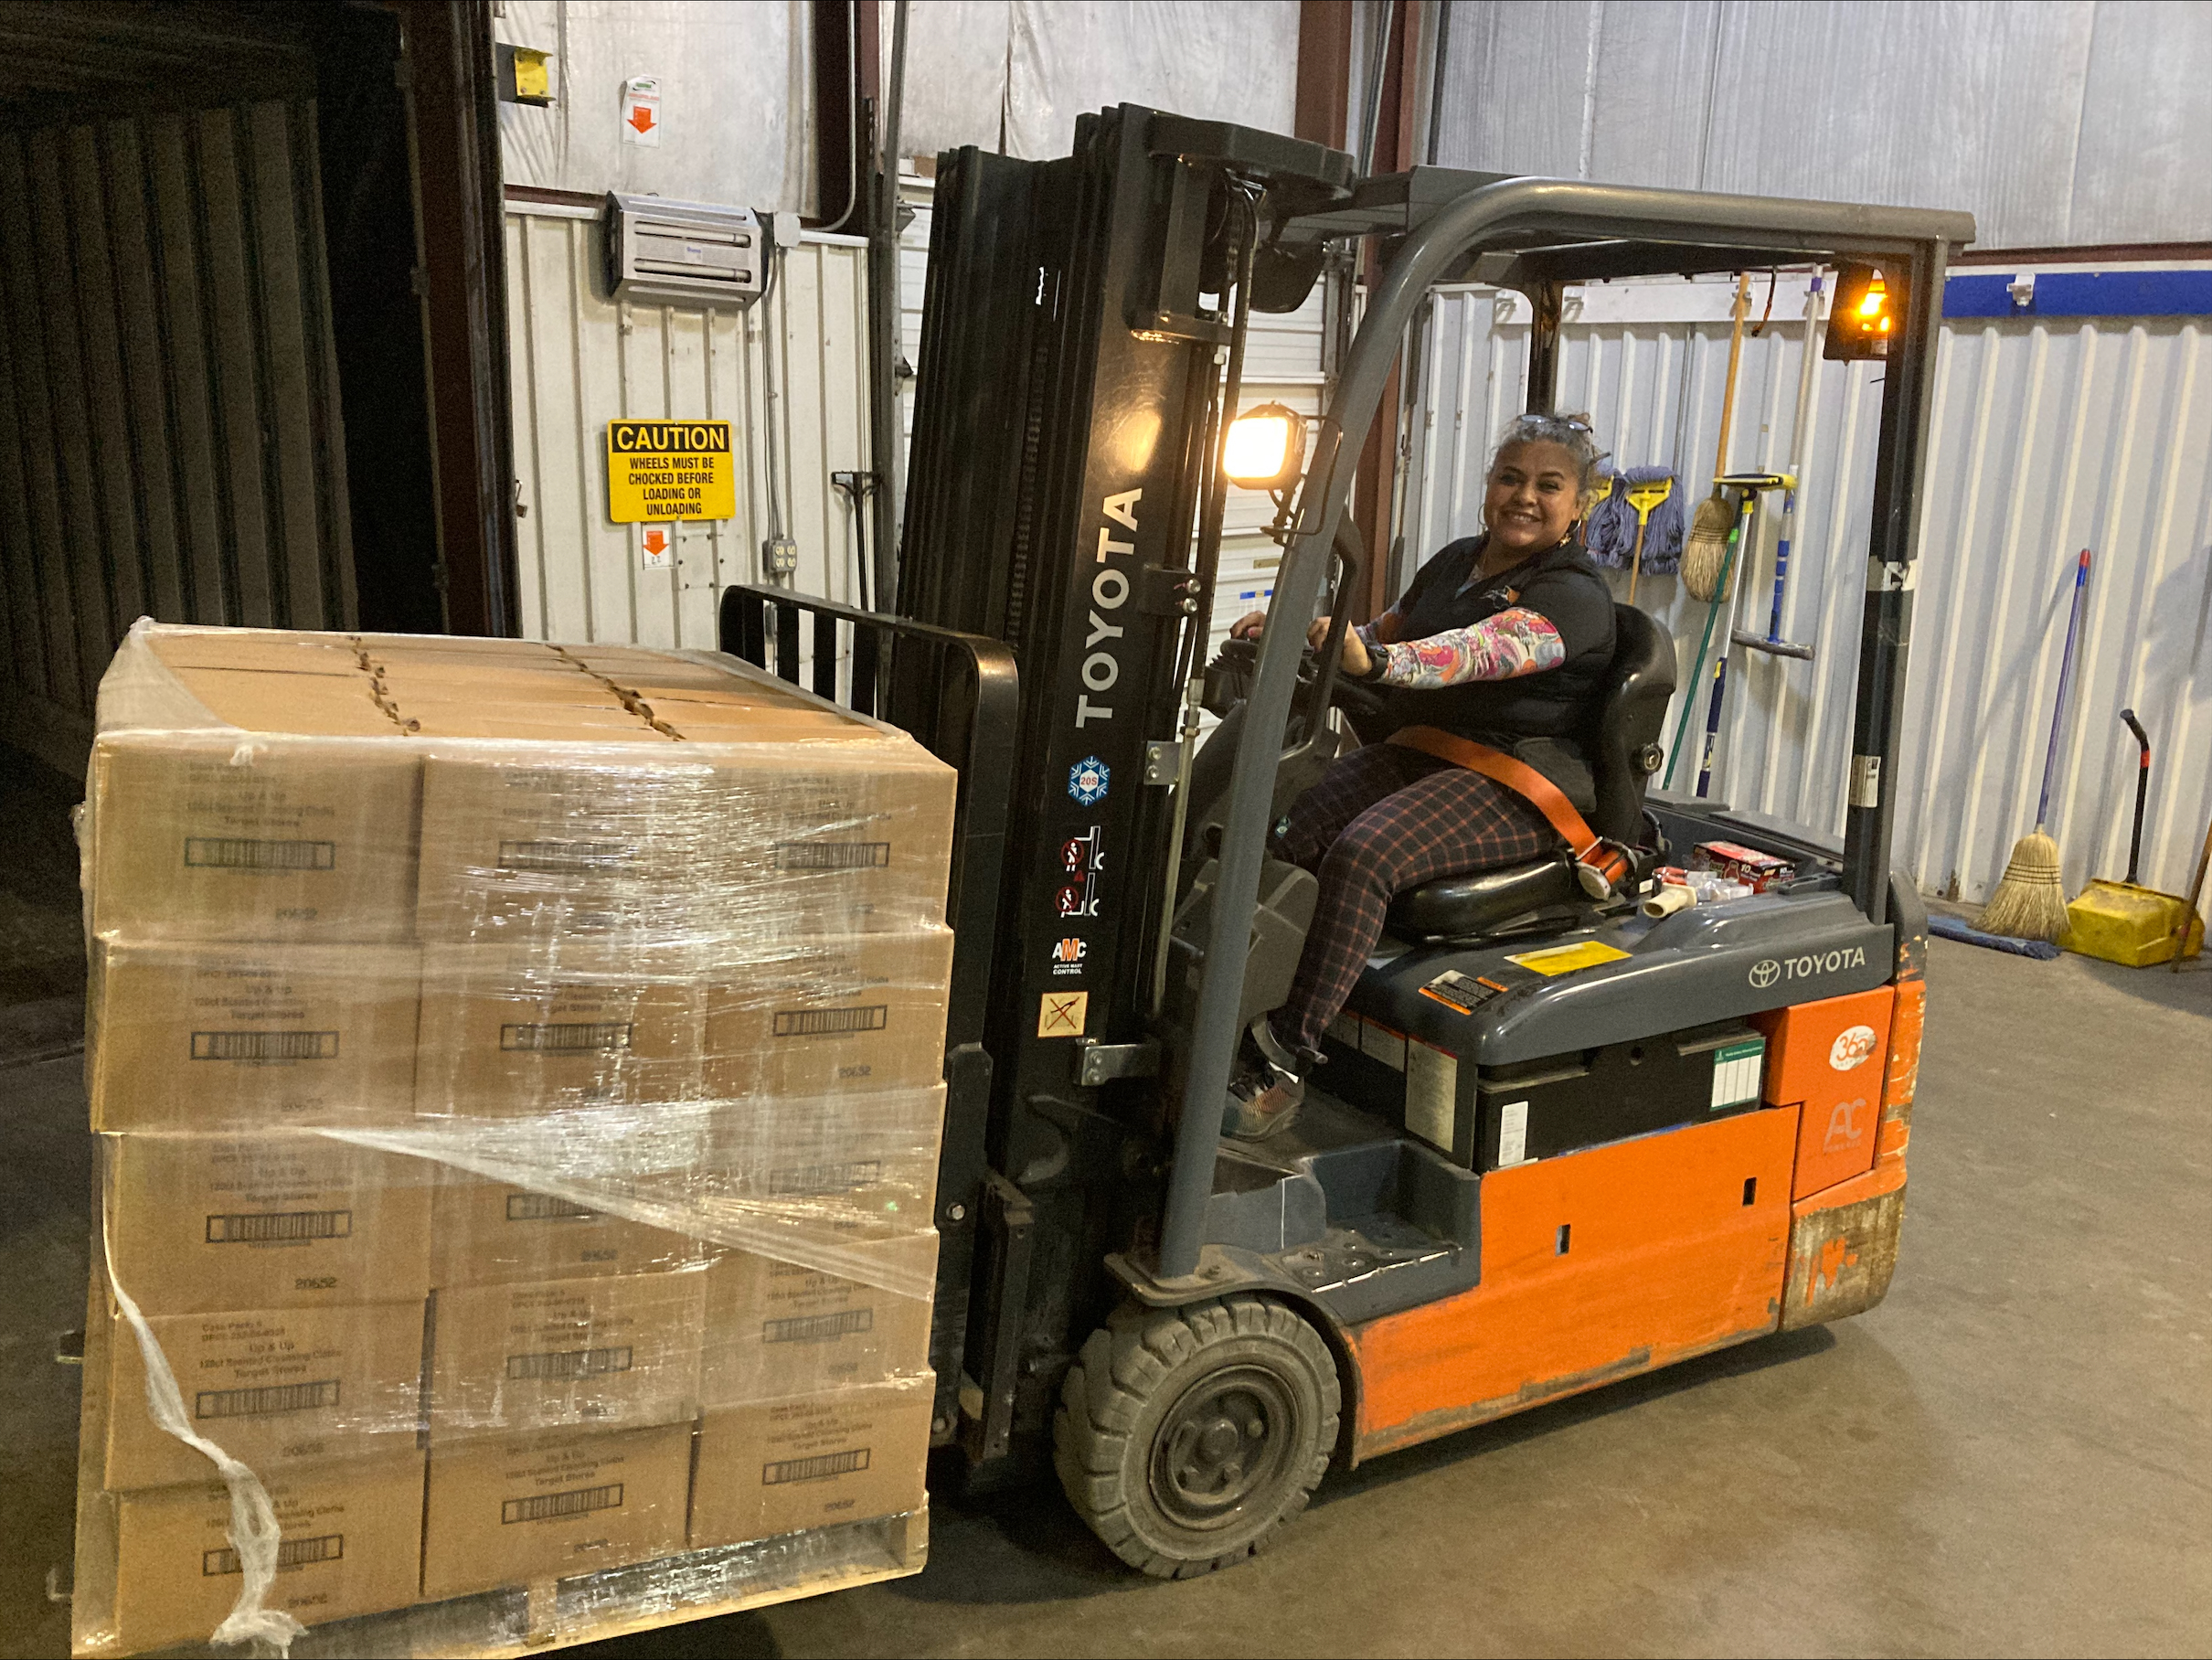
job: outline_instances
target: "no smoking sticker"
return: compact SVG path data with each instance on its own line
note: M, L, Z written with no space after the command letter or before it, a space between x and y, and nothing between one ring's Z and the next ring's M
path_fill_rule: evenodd
M1081 1037L1087 1021L1088 991L1073 992L1047 992L1041 995L1037 1032L1038 1038Z

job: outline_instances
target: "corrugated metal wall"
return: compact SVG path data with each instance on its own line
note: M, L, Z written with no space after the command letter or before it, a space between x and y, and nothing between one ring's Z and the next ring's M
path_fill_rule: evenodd
M330 628L355 622L354 585L343 444L324 264L314 105L303 101L0 135L0 629L13 734L23 741L25 709L58 718L69 744L86 738L96 685L121 634L142 613L178 622Z
M601 229L597 210L518 202L508 204L506 239L522 608L526 635L565 641L623 641L688 648L713 647L721 590L762 580L760 544L769 536L771 476L785 532L799 543L798 591L856 601L855 516L829 482L833 472L867 469L865 243L855 238L809 236L784 256L783 271L764 300L740 312L619 304L602 297ZM610 522L606 490L605 423L625 418L729 419L733 423L739 513L733 520L682 525L668 568L647 569L641 527ZM774 426L770 431L769 334L774 342Z
M1444 165L1687 188L1968 209L1977 216L1983 246L2016 248L2197 239L2212 221L2212 173L2202 165L2212 129L2212 14L2204 6L2135 0L1454 0L1436 154Z
M2145 828L2144 882L2185 890L2212 804L2212 700L2202 676L2212 621L2212 357L2201 320L2105 318L1948 324L1935 381L1916 629L1898 779L1897 863L1930 891L1982 900L2035 815L2077 549L2097 554L2050 815L2070 887L2124 870L2136 752L2117 715L2132 704L2150 732L2157 759ZM1818 647L1813 664L1733 651L1713 794L1841 834L1881 366L1822 362L1816 384L1782 634ZM1587 290L1565 328L1558 407L1589 409L1619 465L1673 464L1687 485L1711 476L1728 351L1729 284L1673 281ZM1437 293L1405 527L1420 557L1476 527L1490 440L1524 401L1528 310L1519 297L1469 286ZM1728 463L1739 470L1787 464L1803 338L1803 277L1781 280L1771 325L1744 346ZM1706 612L1671 578L1645 578L1638 599L1674 630L1686 686ZM1738 597L1746 627L1763 633L1769 612L1776 500ZM1693 782L1707 686L1702 681L1677 788Z

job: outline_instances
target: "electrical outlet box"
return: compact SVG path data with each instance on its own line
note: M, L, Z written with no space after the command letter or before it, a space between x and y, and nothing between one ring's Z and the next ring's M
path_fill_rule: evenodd
M786 535L763 539L762 548L762 562L764 570L769 574L786 575L795 572L798 563L799 548L794 539Z

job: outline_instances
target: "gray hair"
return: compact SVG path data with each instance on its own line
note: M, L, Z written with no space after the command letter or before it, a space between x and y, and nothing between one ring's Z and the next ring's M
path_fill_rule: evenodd
M1605 463L1611 454L1597 446L1590 416L1586 413L1530 412L1515 416L1508 424L1494 450L1485 475L1494 471L1506 450L1535 442L1554 443L1565 449L1574 460L1579 497L1585 502L1602 493L1608 484Z

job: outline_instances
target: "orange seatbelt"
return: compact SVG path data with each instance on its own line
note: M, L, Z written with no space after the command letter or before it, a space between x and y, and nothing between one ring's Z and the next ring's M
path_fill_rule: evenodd
M1388 741L1420 750L1489 778L1531 803L1568 844L1576 862L1578 879L1593 899L1609 899L1631 876L1633 868L1625 852L1593 831L1564 793L1537 770L1500 750L1430 726L1416 725L1399 729Z

